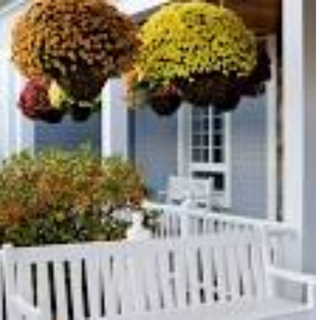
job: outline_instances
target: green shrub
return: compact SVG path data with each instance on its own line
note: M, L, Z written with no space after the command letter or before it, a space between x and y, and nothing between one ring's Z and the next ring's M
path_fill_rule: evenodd
M53 149L34 154L27 152L21 153L4 162L0 170L0 242L10 242L16 245L31 245L51 243L65 243L81 241L102 240L114 240L123 238L128 224L117 217L115 213L117 209L127 207L135 209L140 207L145 194L144 182L138 170L129 162L118 157L103 159L97 156L87 147L73 152Z

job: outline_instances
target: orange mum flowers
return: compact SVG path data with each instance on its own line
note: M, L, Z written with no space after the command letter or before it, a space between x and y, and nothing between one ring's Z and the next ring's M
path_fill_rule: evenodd
M12 48L13 60L22 73L27 77L44 76L56 80L73 98L83 101L92 100L98 96L106 80L112 76L126 70L131 66L132 58L138 47L139 43L135 25L127 16L120 12L112 5L104 0L38 0L33 3L17 23L13 31L13 43Z

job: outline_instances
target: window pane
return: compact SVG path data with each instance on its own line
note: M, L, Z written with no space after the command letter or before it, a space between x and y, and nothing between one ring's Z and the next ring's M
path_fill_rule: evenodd
M201 162L202 158L202 154L201 149L197 148L193 148L192 153L192 161L195 162Z
M201 135L197 134L194 134L192 137L192 143L194 147L197 147L201 145L202 144L201 142L202 138L201 140Z
M193 120L192 127L193 134L194 133L196 133L201 131L202 129L201 121L197 120Z
M215 147L218 147L222 146L222 142L223 138L222 135L216 135L218 134L214 135L213 143Z
M209 163L209 150L208 148L204 148L203 150L202 157L202 161L205 163Z
M215 148L213 151L213 162L216 163L222 163L224 161L223 156L223 150L220 148Z
M221 117L217 118L215 117L213 121L213 126L214 130L221 130L223 127L223 121Z
M209 147L209 135L207 134L208 135L204 135L202 141L204 146Z

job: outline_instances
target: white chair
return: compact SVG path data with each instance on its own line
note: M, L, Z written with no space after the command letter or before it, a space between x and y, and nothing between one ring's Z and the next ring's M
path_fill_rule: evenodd
M213 183L211 179L196 178L192 177L180 176L169 176L167 190L161 193L164 197L166 203L171 204L185 205L204 208L210 210L213 204L213 200L214 192Z
M132 242L100 243L73 245L51 246L35 248L19 248L5 247L2 256L5 283L8 320L24 319L29 320L50 320L54 319L69 320L198 320L243 320L264 319L297 314L314 309L314 281L312 277L276 269L270 265L263 235L256 232L228 234L177 239ZM297 285L297 293L305 292L300 298L294 299L281 291L281 286Z

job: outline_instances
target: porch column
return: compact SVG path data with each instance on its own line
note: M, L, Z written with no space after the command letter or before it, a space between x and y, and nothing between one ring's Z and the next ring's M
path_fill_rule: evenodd
M102 112L102 131L101 135L102 141L102 152L103 156L109 156L118 155L127 158L128 156L128 113L126 105L124 88L121 79L110 79L107 83L103 91Z
M283 0L283 50L284 84L283 88L284 98L284 109L283 113L284 129L283 143L284 151L284 179L283 183L284 207L284 219L299 231L299 239L292 251L295 253L293 266L315 271L319 270L318 254L316 248L318 243L319 225L319 200L318 196L319 188L319 87L319 2L311 0Z
M0 108L0 159L6 158L12 154L21 152L23 150L27 149L32 150L34 143L34 124L23 116L17 106L20 93L23 88L25 81L10 60L10 50L2 49L0 53L0 66L1 76L0 95L2 98Z

